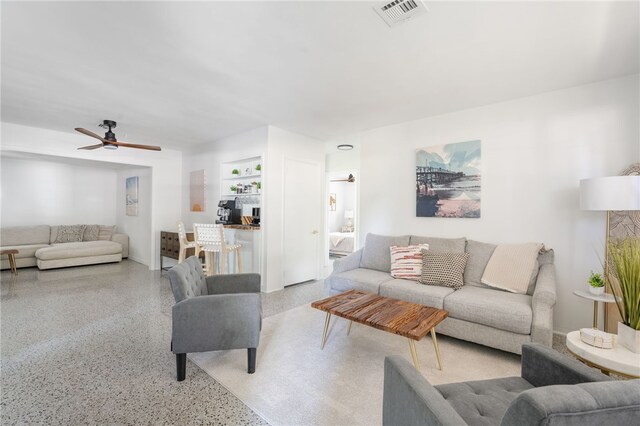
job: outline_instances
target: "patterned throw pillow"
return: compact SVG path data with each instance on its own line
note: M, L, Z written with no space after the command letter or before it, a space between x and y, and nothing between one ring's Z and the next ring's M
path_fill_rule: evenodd
M83 234L82 241L94 241L98 240L98 238L100 227L99 225L86 225L85 229Z
M52 243L58 243L81 242L82 238L85 227L85 225L73 225L69 226L63 225L58 226L58 230L55 241Z
M456 290L461 288L464 284L463 275L464 271L469 255L468 253L435 253L422 250L422 274L420 282L423 284L450 287Z
M422 250L427 250L430 246L427 244L419 244L421 245L399 246L390 246L391 267L390 270L391 276L398 279L402 279L418 281L421 279L423 257Z
M99 229L98 240L105 240L110 241L115 231L115 226L99 226Z

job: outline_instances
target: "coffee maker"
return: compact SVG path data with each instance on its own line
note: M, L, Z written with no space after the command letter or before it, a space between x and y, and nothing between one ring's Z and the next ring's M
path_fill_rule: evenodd
M241 209L236 208L236 200L220 200L218 204L218 209L217 214L219 218L216 221L216 223L221 224L241 224Z
M260 209L259 207L255 207L253 208L252 209L252 221L251 225L255 226L259 226L260 224Z

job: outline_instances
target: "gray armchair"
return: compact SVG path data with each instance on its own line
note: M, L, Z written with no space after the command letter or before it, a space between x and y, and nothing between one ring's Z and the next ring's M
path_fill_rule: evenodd
M407 360L398 356L389 356L385 358L383 409L383 425L500 425L507 426L552 425L608 426L636 424L640 414L640 380L615 381L603 374L540 344L525 344L522 348L522 365L521 376L432 386Z
M172 309L172 336L171 349L176 356L178 382L184 380L186 372L186 353L248 348L248 374L255 373L256 355L260 335L262 315L259 274L233 274L205 277L199 258L192 256L169 270L169 278L176 303Z

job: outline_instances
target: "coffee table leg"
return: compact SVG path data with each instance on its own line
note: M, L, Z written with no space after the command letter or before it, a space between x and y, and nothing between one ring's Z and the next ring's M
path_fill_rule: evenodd
M438 362L438 366L441 371L442 369L442 365L441 358L437 341L436 335L435 328L432 328L430 332L432 337L433 343L436 353Z
M9 260L12 273L12 274L17 275L17 268L16 264L15 255L13 254L9 254L8 257Z
M413 340L409 338L409 344L411 353L416 370L420 371L420 368L418 360L417 353L414 340Z
M349 324L347 332L347 337L350 333L353 321L350 321Z
M327 311L325 322L324 330L322 338L321 347L321 349L323 349L325 344L328 330L329 327L331 314L328 312Z

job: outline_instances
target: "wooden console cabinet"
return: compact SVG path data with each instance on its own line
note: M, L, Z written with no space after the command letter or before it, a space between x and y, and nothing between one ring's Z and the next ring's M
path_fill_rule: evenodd
M167 267L163 267L163 258L168 258L178 260L180 246L178 232L161 231L160 242L160 264L161 270L167 270L171 268ZM189 248L186 253L186 257L192 256L196 253L193 248ZM187 238L190 242L194 240L194 236L193 232L187 232Z

